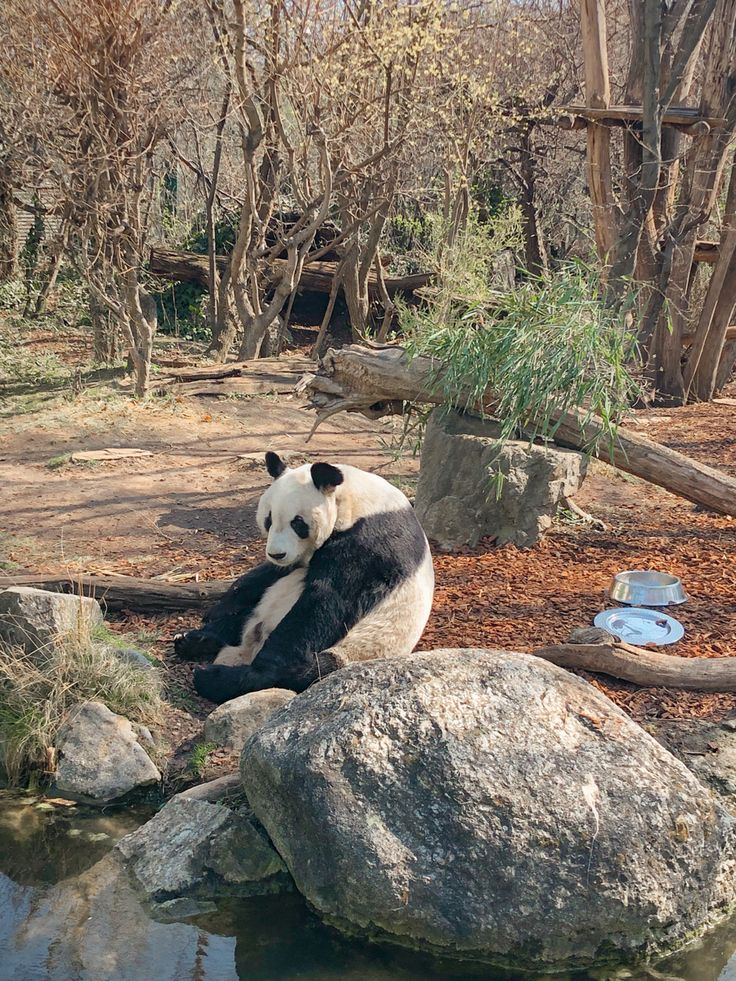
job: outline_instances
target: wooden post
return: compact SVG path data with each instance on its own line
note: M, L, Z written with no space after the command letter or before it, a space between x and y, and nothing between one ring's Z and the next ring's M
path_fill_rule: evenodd
M590 120L587 127L587 155L590 191L593 212L596 242L601 259L605 262L614 245L616 236L612 174L610 154L610 128ZM610 88L607 49L606 21L604 0L581 0L580 11L585 73L586 105L591 108L608 108L610 104Z

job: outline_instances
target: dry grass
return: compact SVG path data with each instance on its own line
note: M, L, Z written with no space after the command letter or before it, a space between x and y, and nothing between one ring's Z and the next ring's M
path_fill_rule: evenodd
M160 684L154 672L140 670L117 657L114 651L96 641L90 624L80 620L73 631L49 649L27 651L0 643L0 770L12 786L21 783L30 771L45 768L59 728L76 705L89 700L101 701L112 710L134 721L154 724L162 713Z

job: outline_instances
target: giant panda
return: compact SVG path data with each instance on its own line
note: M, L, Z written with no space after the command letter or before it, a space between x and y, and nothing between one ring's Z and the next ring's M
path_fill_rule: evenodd
M289 469L275 453L266 453L266 467L273 480L258 502L257 523L266 540L267 561L240 578L208 614L202 627L176 637L175 653L192 660L216 659L212 665L195 669L194 686L204 698L220 703L249 692L280 686L299 692L346 662L411 652L421 637L431 609L434 586L433 564L427 540L407 497L383 478L348 465L317 463Z

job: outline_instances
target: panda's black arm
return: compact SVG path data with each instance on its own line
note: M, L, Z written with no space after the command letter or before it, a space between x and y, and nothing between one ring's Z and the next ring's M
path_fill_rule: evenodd
M347 597L333 581L308 582L297 602L269 636L252 665L239 667L218 665L196 670L194 680L197 691L210 700L220 703L245 693L275 687L303 691L322 676L334 670L336 663L328 649L343 639L358 619L381 599L381 594L372 587L358 599L354 595Z
M203 618L203 625L199 628L177 635L174 641L174 649L177 656L187 660L213 660L224 646L239 644L244 624L267 590L280 579L290 573L294 567L279 568L271 563L263 563L237 579L218 602L207 611Z
M222 702L248 692L274 687L282 687L302 691L336 666L328 649L343 640L351 628L385 597L401 576L402 570L392 559L390 550L379 541L381 534L363 520L347 532L335 534L314 556L308 567L304 588L298 600L269 636L252 665L240 667L217 665L196 671L194 681L199 693L213 701Z
M292 572L294 567L279 567L269 562L265 562L250 570L234 582L220 599L204 615L203 622L207 623L234 615L245 617L250 614L260 601L266 591L280 579Z

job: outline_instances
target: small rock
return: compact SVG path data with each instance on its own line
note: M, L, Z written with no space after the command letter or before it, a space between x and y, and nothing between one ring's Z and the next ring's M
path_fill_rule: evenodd
M111 647L109 649L110 653L131 666L147 671L156 670L156 666L142 653L134 649L123 649Z
M157 919L166 922L177 922L217 911L217 904L211 901L188 897L181 897L157 904L155 911Z
M105 803L125 796L135 790L160 783L161 775L139 742L131 721L111 712L103 703L87 702L78 707L60 730L56 742L58 757L56 780L57 790L87 799L94 803Z
M237 812L222 805L179 797L174 798L153 818L139 829L118 842L116 850L124 856L140 888L151 901L161 904L175 898L202 896L209 899L228 895L251 896L280 891L290 887L290 880L281 859L247 807Z
M102 610L95 599L62 593L47 591L25 586L14 586L0 592L0 638L8 644L21 646L29 653L45 652L50 653L61 642L81 629L87 631L103 622Z
M226 748L240 752L248 738L265 724L272 714L289 702L295 697L295 693L284 689L273 688L251 693L233 699L216 708L206 720L204 730L205 740Z

